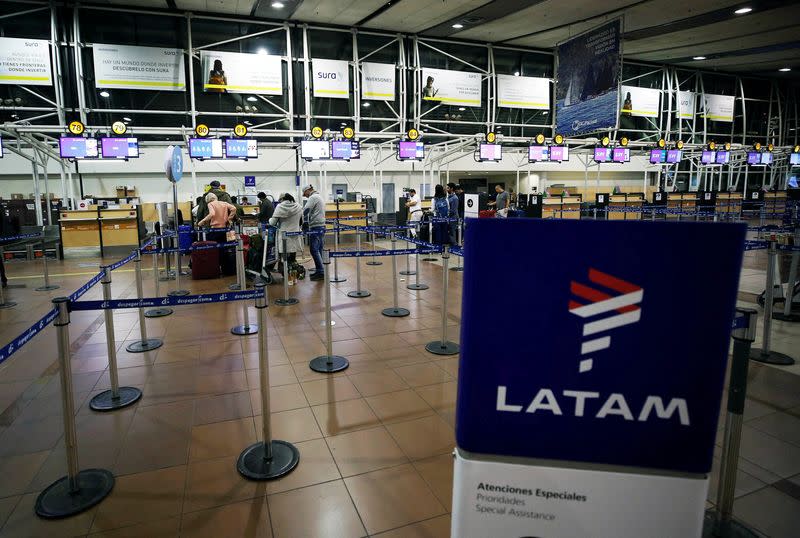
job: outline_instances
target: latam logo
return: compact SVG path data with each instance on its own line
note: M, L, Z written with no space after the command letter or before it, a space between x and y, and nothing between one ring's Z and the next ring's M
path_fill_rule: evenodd
M581 352L582 357L611 347L611 335L595 336L617 328L639 322L641 315L641 309L638 305L642 300L644 291L641 287L590 267L588 275L591 284L600 286L603 290L574 281L570 281L570 290L579 300L569 299L569 312L584 319L602 317L585 322L583 328L583 336L592 338L582 341ZM579 372L584 373L593 369L594 359L590 357L580 359Z

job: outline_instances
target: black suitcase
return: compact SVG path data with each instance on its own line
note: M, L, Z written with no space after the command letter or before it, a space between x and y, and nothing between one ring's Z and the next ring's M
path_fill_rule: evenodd
M236 262L236 246L230 246L221 249L220 257L221 271L223 276L237 275Z

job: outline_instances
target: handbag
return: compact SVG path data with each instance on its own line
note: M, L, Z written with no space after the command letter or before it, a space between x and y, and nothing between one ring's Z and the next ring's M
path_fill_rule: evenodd
M235 231L231 230L226 231L226 240L227 242L236 241L236 235Z

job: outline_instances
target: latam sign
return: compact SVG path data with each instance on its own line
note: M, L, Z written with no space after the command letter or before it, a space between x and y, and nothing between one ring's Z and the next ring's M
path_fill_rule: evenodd
M475 247L466 251L456 430L458 447L472 453L528 457L701 473L710 471L745 233L745 225L712 223L677 223L516 219L478 219L469 226L465 240ZM714 279L693 278L699 267ZM488 247L498 256L478 255Z

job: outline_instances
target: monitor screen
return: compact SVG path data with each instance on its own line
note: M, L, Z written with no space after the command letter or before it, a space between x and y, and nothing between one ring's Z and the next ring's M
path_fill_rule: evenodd
M549 159L549 148L546 146L542 146L530 145L529 148L529 154L528 158L529 162L548 161Z
M258 158L258 153L257 140L252 138L227 138L225 141L225 149L226 157L230 159L243 159Z
M789 188L798 188L798 180L797 176L791 176L788 180L787 184Z
M480 146L480 161L500 161L502 158L502 146L499 144L489 144L482 143Z
M789 161L791 165L800 165L800 153L792 153L791 152ZM2 141L0 139L0 149L2 148L1 143Z
M626 148L614 148L612 158L614 162L621 163L630 162L630 148Z
M424 155L424 143L419 141L400 141L398 145L398 158L401 160L423 159Z
M760 161L762 165L771 165L773 160L773 154L770 152L764 152L762 153L761 154L761 161Z
M610 158L611 151L610 148L602 147L594 147L594 160L599 163L603 162L607 162Z
M666 162L672 164L680 162L682 157L682 151L678 149L671 149L667 151L666 158Z
M301 158L309 160L313 160L330 159L331 155L330 150L330 143L325 140L303 140L301 143Z
M728 151L717 151L716 158L715 160L716 164L728 164L730 159L730 152Z
M99 157L97 139L92 138L74 137L60 137L59 142L60 155L62 158L85 159L94 159Z
M752 165L756 165L761 164L761 156L760 152L752 151L754 152L748 152L747 155L747 164Z
M4 157L3 156L3 146L2 137L0 137L0 158Z
M360 158L360 142L348 140L336 140L332 142L332 159L342 159L347 160Z
M716 157L716 152L711 150L703 150L701 157L701 164L714 164Z
M201 159L223 159L223 143L222 139L193 138L189 138L189 154L190 158Z
M561 162L569 160L569 146L550 146L549 156L551 162Z
M666 162L667 150L657 149L652 149L650 152L650 158L649 160L651 164L658 164Z
M103 158L125 159L130 158L139 158L138 138L114 137L108 137L106 138L101 138L101 154Z

